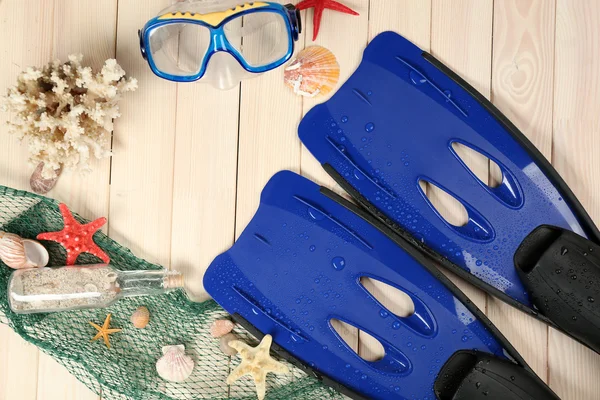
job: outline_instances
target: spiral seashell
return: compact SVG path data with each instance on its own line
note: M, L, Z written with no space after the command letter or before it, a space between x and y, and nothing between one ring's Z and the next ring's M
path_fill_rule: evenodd
M40 267L47 265L49 258L47 250L38 242L30 239L23 239L18 235L4 232L0 232L0 258L5 264L11 268L16 269Z
M295 60L286 67L284 71L284 81L287 86L293 89L296 94L308 97L323 96L331 92L338 82L340 73L340 68L335 56L330 50L320 46L310 46L299 52Z
M172 382L181 382L186 380L191 375L194 368L194 363L193 359L185 354L185 345L172 345L162 347L163 356L157 361L156 368L158 375L165 380Z
M210 332L213 337L219 338L229 333L233 330L234 326L233 322L229 320L225 319L215 320L212 324L210 328Z
M131 316L131 321L134 326L139 329L143 329L149 324L150 314L148 308L144 306L140 306Z

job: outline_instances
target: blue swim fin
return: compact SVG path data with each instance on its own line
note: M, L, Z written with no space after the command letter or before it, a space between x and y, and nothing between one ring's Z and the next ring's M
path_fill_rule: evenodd
M572 192L548 162L514 125L477 91L433 57L397 34L387 31L379 35L366 48L362 62L356 71L330 100L310 110L299 126L300 139L338 183L364 207L399 234L445 266L472 283L514 306L556 326L600 353L600 259L592 254L600 240L600 233ZM421 188L420 181L437 186L463 205L468 213L468 222L463 226L451 225L438 211ZM478 178L454 148L459 145L465 146L498 164L503 176L501 184L494 188Z
M292 172L284 171L275 175L264 188L257 212L231 249L217 257L208 268L203 284L211 296L257 337L270 334L274 341L273 350L327 384L356 399L504 399L557 399L556 395L535 375L516 351L481 312L421 253L363 210L335 194ZM382 344L386 354L379 361L366 361L347 345L332 326L332 319L343 321L368 333ZM414 314L407 317L396 316L382 304L360 283L363 276L386 283L409 295L414 305Z

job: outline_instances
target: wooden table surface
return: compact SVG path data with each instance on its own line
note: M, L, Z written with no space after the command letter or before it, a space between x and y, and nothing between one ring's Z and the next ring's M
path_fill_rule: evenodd
M142 257L186 272L189 294L202 299L201 275L213 257L230 246L254 213L262 187L273 173L290 168L339 191L296 137L296 128L303 114L322 99L301 99L284 86L281 68L244 83L226 93L201 84L177 84L154 77L139 52L137 30L171 0L0 0L0 93L15 82L18 73L29 65L41 65L56 57L65 60L69 53L83 53L85 62L98 69L106 58L116 58L127 72L139 80L139 90L125 95L121 104L122 116L116 122L112 159L94 163L94 172L86 177L66 172L49 196L59 199L87 218L108 217L107 233ZM368 41L382 31L395 30L430 52L461 75L505 113L524 132L559 171L596 222L600 223L600 195L595 178L600 178L600 1L592 0L342 0L361 14L357 18L326 10L317 43L333 51L341 64L342 82L354 70ZM562 334L460 281L460 286L482 308L542 378L565 400L600 400L600 357ZM5 326L0 326L0 400L65 399L90 400L98 397L47 356L25 342ZM27 190L31 170L26 161L26 147L7 134L5 123L0 126L0 184ZM348 331L347 338L364 356L372 356L375 346L363 335ZM312 11L303 14L305 28L297 47L312 45ZM472 158L480 176L494 178L486 160ZM457 210L440 198L436 203L457 215ZM1 120L11 118L3 112Z

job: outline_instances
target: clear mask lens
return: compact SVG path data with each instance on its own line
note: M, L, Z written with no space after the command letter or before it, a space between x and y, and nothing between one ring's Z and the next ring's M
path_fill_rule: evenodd
M259 67L266 66L282 59L287 54L290 49L289 36L286 23L282 15L271 12L262 12L258 11L244 15L243 18L237 18L232 20L225 24L223 29L226 37L232 47L241 54L247 64L253 67Z
M210 30L204 26L198 24L188 23L173 23L160 26L152 30L149 34L149 49L153 60L157 69L166 74L177 76L190 76L196 74L200 71L202 63L210 44Z

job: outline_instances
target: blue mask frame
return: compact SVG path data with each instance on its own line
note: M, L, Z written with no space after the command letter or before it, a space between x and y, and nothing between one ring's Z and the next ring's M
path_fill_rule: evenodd
M218 52L226 52L232 55L247 72L254 73L262 73L277 68L289 60L294 52L294 42L298 40L301 29L301 19L299 11L291 4L284 5L270 2L254 2L241 5L217 13L203 14L197 14L186 12L170 13L158 16L148 21L142 29L138 31L142 56L148 63L153 73L161 78L177 82L190 82L200 80L204 75L211 57ZM281 15L285 22L288 35L288 50L282 58L268 64L259 66L252 66L245 60L243 56L227 39L223 28L227 22L255 12L271 12ZM152 57L149 47L149 35L155 29L162 26L176 23L181 23L202 25L210 30L210 43L201 63L199 72L191 75L174 75L161 71L156 65ZM200 19L218 20L217 25Z

